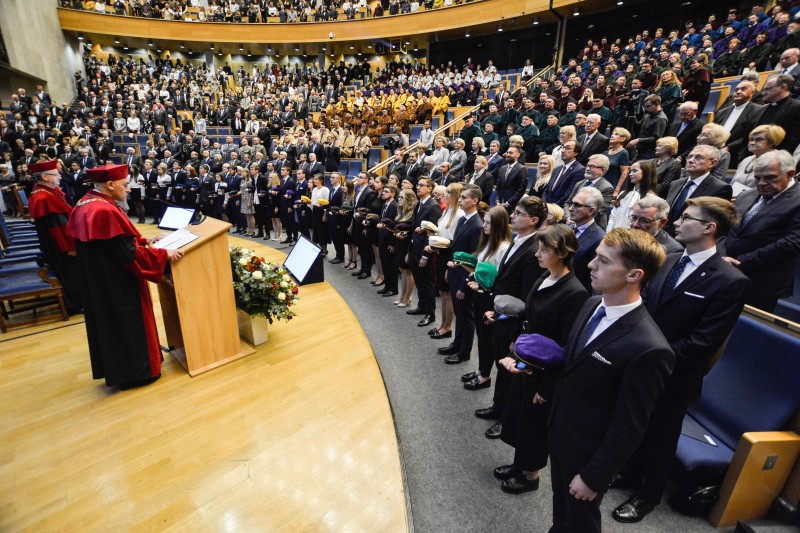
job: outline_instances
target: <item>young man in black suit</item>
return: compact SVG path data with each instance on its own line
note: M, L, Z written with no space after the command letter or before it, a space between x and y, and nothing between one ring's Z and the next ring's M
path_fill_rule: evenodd
M494 177L491 173L487 171L487 159L482 155L480 155L475 158L474 165L474 172L466 177L466 183L477 186L481 189L483 201L489 202L488 201L494 188Z
M435 292L433 267L425 254L424 249L428 242L427 233L419 226L424 220L436 224L441 217L442 211L439 205L431 196L433 188L433 182L428 178L423 178L418 179L417 188L418 202L414 209L413 220L414 231L412 233L407 262L410 266L417 290L418 296L418 307L405 312L410 315L424 315L417 326L423 327L435 322Z
M721 180L709 175L720 159L719 151L714 147L706 145L699 145L692 149L686 160L686 172L689 176L673 181L670 185L666 199L670 207L668 222L664 229L674 238L674 222L679 218L686 206L686 201L690 198L694 198L702 196L712 196L730 200L732 196L732 187Z
M362 263L360 269L351 274L359 279L368 279L371 275L371 269L375 259L371 244L367 236L364 224L366 217L366 213L360 213L359 210L370 209L375 198L375 192L369 184L369 177L367 172L363 171L358 174L357 189L354 199L354 208L353 219L349 231L352 237L354 244L357 244Z
M452 298L456 323L454 340L449 346L438 352L449 356L445 359L445 364L457 364L470 359L475 333L475 327L471 295L472 291L468 289L467 284L468 273L463 267L455 265L452 261L448 263L447 278ZM451 247L453 252L463 252L471 254L477 250L480 237L483 230L482 223L477 213L477 207L482 197L481 189L474 185L467 185L462 191L460 197L460 206L466 215L458 221Z
M329 204L326 210L326 214L331 240L335 250L335 257L329 261L332 264L339 264L344 262L344 231L347 229L341 227L341 217L330 212L330 209L334 207L341 207L344 199L344 190L341 184L341 175L337 172L333 172L330 177L331 186Z
M294 216L294 202L296 191L296 181L290 174L290 166L281 166L280 171L279 211L286 233L286 238L280 243L287 244L292 244L297 238L298 231ZM281 235L276 235L277 239Z
M642 443L621 477L614 481L617 486L632 485L638 489L630 499L615 509L611 516L617 521L625 523L639 522L659 504L669 477L685 414L689 404L699 398L704 375L710 360L728 336L743 309L746 294L750 283L746 276L724 260L717 250L715 242L739 221L732 202L714 197L701 197L688 200L689 205L676 223L676 240L685 246L685 251L668 255L663 267L647 286L643 294L647 309L665 336L676 356L676 363L666 387L653 412Z
M391 232L379 223L377 228L378 234L378 247L384 278L384 287L376 292L381 295L387 297L398 295L398 288L399 270L395 263L395 257L393 248L390 248L390 243L393 242ZM394 220L397 216L398 208L396 197L399 192L398 188L392 185L385 185L380 191L380 198L382 202L379 215L381 220L386 219Z
M800 249L800 191L795 180L796 171L793 157L787 152L782 150L769 152L759 157L753 169L757 187L742 193L737 197L736 208L741 220L718 245L721 254L751 280L752 286L746 303L767 311L772 311L780 298L791 295L797 256Z
M498 266L498 273L493 290L493 296L506 295L525 301L535 281L545 272L534 255L538 247L533 237L546 219L548 212L546 203L533 195L520 200L511 215L511 229L517 235ZM475 410L476 417L487 419L499 419L505 407L510 375L499 361L508 355L510 343L519 335L521 328L521 317L509 317L503 320L495 320L493 308L481 319L491 326L492 342L495 351L494 356L497 374L492 407ZM487 438L499 438L502 430L502 424L496 423L485 432Z
M617 228L608 233L598 247L596 258L590 263L592 287L602 294L587 301L575 322L565 352L564 370L555 391L549 429L553 499L553 524L550 533L575 532L588 533L601 531L600 504L611 480L637 448L646 430L649 417L666 384L675 361L675 355L656 324L647 312L640 295L641 288L658 270L664 262L665 252L652 236L638 230Z

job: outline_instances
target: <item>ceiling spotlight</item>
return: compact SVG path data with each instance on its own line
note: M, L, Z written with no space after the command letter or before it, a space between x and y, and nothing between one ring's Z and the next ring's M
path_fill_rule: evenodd
M405 44L407 46L411 44L410 40L406 39Z
M242 51L244 51L243 45L241 43L239 46L239 50Z
M84 39L84 34L82 33L78 33L78 40L83 41Z
M579 16L580 12L578 7L576 5L575 9L574 7L573 16Z
M303 53L303 57L306 58L307 58L307 53L305 50Z
M533 21L533 25L535 26L539 24L539 18L537 17L535 17Z
M161 50L161 49L158 49L156 50L159 55L162 51Z
M372 47L373 49L373 45L371 41L369 41L367 47L371 49Z
M115 44L119 44L120 42L120 38L117 36L115 36L114 39Z
M183 49L185 49L185 43L183 42L180 43L180 48Z
M503 32L503 25L501 22L498 26L498 27L497 31L499 32Z
M272 53L272 49L271 46L268 46L267 50L267 54L271 54Z
M276 50L275 55L276 59L278 57L280 57L280 55L279 51Z
M299 46L297 45L295 45L294 50L295 52L299 52Z
M148 41L148 46L151 47L155 46L154 45L153 41L151 40Z
M188 52L189 55L193 55L195 53L190 49Z
M465 36L467 38L471 37L470 36L470 32L471 31L467 30Z
M325 45L323 45L321 49L322 51L326 51L327 49Z
M129 47L126 45L128 44L124 45L123 49L125 50L129 50Z
M419 49L417 45L414 46L414 51L417 52L419 51Z
M252 55L249 49L247 52L247 56L250 57L252 57Z
M354 45L352 43L350 46L351 51L352 50L354 49Z
M218 56L222 56L223 55L221 50L220 52L219 50L218 55Z
M362 52L359 50L357 54L358 56L362 56Z
M333 49L332 48L330 55L332 57L336 56L335 55L335 53Z
M215 47L213 43L210 43L210 49L213 50L215 49Z

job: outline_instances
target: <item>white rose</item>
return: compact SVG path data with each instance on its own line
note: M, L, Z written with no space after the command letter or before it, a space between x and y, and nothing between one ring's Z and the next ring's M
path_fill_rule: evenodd
M254 271L252 274L252 278L256 280L259 280L263 278L263 273L260 271Z
M281 281L280 286L282 288L288 288L288 283L284 281Z
M249 258L243 257L238 260L240 265L245 266L249 262Z
M291 278L288 274L284 274L282 278L284 280L282 281L288 282L292 279Z
M277 294L277 297L279 301L284 301L286 298L286 294L282 292L281 292Z

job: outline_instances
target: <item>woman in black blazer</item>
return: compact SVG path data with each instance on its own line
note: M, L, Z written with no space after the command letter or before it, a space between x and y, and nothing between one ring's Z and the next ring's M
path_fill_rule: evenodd
M535 370L531 373L523 373L515 368L516 360L510 356L499 362L513 374L509 390L509 395L503 415L501 439L515 448L514 463L495 468L494 476L503 480L502 491L517 494L538 488L539 470L546 466L549 451L547 441L547 423L550 413L550 401L559 373ZM554 340L561 346L566 346L569 333L577 316L589 294L571 270L571 262L579 243L572 229L562 224L556 224L536 233L539 249L536 255L540 265L547 270L534 284L527 298L523 333L536 333Z

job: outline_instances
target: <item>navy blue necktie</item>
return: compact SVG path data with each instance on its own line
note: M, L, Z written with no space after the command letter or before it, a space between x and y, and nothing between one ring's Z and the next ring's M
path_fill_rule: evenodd
M600 305L590 320L582 333L578 346L581 348L585 347L591 337L597 328L600 322L606 315L606 309L604 306Z
M689 180L686 184L683 189L679 194L672 206L670 212L675 214L675 218L681 214L682 209L688 198L692 187L693 181Z
M689 255L684 255L673 268L668 275L662 290L662 296L669 296L675 289L679 280L690 260Z

